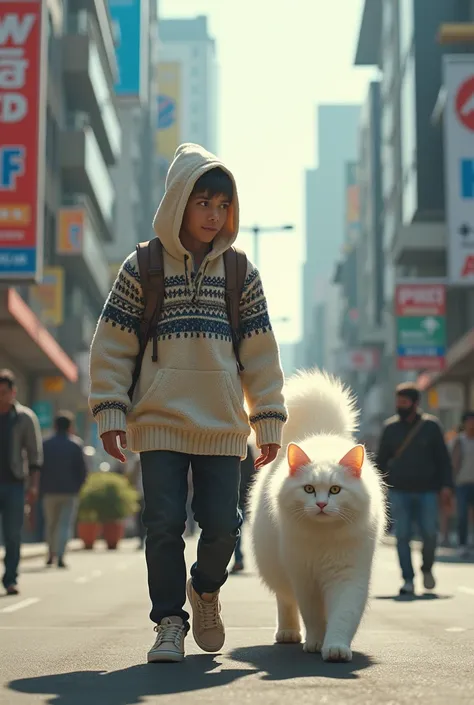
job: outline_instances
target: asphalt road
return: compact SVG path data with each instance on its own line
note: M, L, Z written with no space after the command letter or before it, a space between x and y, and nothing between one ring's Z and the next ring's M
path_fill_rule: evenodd
M418 702L430 705L474 704L474 565L443 560L437 567L438 588L434 595L402 600L397 597L400 582L394 549L390 546L382 548L375 570L372 603L354 643L354 661L350 664L323 664L319 655L304 654L298 645L273 645L274 604L252 571L230 578L222 592L227 641L222 655L201 654L190 636L187 640L187 658L184 664L145 664L145 657L154 635L148 619L149 606L143 553L135 551L135 544L127 542L116 553L99 550L70 554L70 570L45 569L40 559L24 561L20 596L0 598L0 704L7 705L50 703L57 705L132 705L146 703L225 703L229 705L286 705L289 699L298 698L298 704L365 705L406 705ZM190 554L196 549L193 540L187 545Z

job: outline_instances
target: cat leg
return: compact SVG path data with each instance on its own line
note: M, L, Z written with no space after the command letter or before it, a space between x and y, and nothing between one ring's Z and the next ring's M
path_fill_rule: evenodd
M368 599L368 583L354 582L341 582L327 585L324 593L327 613L327 626L324 641L322 647L322 656L325 661L352 661L351 643L360 623Z
M275 635L275 641L278 643L299 643L301 640L300 623L298 609L296 601L292 600L277 594L276 596L277 602L277 608L278 620L277 631Z
M321 650L325 634L326 624L323 601L321 593L315 588L308 590L307 586L302 588L298 593L298 603L305 627L305 638L304 651L311 653L321 652Z

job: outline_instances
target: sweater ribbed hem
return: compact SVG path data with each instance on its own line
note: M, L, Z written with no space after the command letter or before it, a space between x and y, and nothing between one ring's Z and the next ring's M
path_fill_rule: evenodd
M256 436L256 443L259 448L263 445L275 443L281 446L282 432L284 424L280 421L275 419L267 419L256 422L254 425Z
M244 458L247 453L248 434L242 433L229 433L206 431L184 431L173 428L150 426L129 426L127 432L127 444L130 450L137 453L158 450L165 450L184 453L193 455L230 456Z
M112 408L100 412L96 415L95 420L98 426L98 434L100 436L109 431L118 431L122 432L126 431L126 416L121 410Z

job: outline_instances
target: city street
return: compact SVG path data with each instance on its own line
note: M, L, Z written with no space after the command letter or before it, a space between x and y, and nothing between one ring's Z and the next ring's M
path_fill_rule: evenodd
M300 646L273 646L274 605L253 573L230 578L223 592L223 610L227 628L227 642L223 654L211 655L200 653L190 636L187 640L187 661L180 665L145 665L146 652L154 638L149 622L144 560L134 543L126 542L117 553L98 548L93 552L70 553L70 571L46 570L39 559L24 561L20 597L0 599L1 704L53 703L57 705L131 705L156 702L183 703L283 703L297 694L300 703L403 705L419 700L430 705L474 703L473 655L474 651L474 565L444 561L438 565L439 591L435 596L402 601L397 597L399 578L393 546L382 547L376 569L372 604L354 645L354 661L350 664L324 664L319 656L304 654Z

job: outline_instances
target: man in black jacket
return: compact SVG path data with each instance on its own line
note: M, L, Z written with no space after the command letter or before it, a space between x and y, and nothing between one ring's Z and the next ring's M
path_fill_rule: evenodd
M86 478L87 468L83 452L82 440L72 434L73 416L68 412L61 412L55 420L55 434L44 442L43 446L44 454L44 461L40 476L40 485L43 502L46 530L46 538L49 548L48 565L52 565L56 557L60 568L66 567L64 556L68 540L70 536L77 509L79 492Z
M377 458L377 464L388 484L392 516L395 524L398 554L404 584L400 590L400 594L414 594L414 573L412 564L410 543L413 524L417 524L423 543L422 556L423 560L422 569L424 587L429 590L435 588L435 580L432 573L437 541L438 515L438 494L444 503L452 502L452 471L450 458L439 423L435 417L420 413L419 408L420 394L416 386L410 383L398 385L396 392L397 415L387 420L381 437Z

